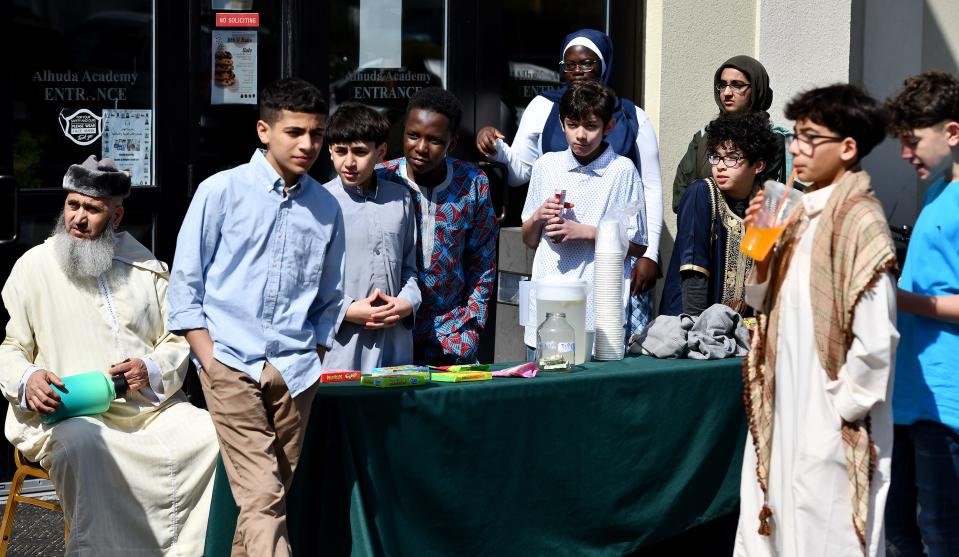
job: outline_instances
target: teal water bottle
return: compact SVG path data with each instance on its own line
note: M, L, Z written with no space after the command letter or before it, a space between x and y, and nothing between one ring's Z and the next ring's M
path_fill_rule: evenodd
M99 371L93 371L60 378L64 384L64 389L50 384L60 397L60 406L51 414L45 415L44 420L46 424L53 424L68 418L78 416L99 414L108 410L112 401L117 398L124 396L128 389L128 384L123 374L115 375L110 377Z

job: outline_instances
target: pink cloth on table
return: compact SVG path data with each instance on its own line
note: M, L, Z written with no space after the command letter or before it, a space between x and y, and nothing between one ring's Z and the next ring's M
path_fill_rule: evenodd
M535 362L530 362L497 371L493 371L491 375L498 377L513 377L532 378L536 376L538 369Z

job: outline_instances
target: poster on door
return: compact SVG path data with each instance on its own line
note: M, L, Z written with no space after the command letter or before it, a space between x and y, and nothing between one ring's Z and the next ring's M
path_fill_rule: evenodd
M119 169L130 172L133 186L152 186L152 110L138 110L108 109L103 111L102 122L102 158L113 159Z
M257 104L257 30L225 30L217 29L212 32L213 39L212 51L211 104Z

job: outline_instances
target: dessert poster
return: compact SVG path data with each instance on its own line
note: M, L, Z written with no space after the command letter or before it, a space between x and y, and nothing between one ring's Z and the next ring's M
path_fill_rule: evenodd
M102 158L112 158L119 169L130 172L133 186L145 186L152 185L152 110L107 109L103 111Z
M223 30L217 29L212 32L213 43L212 53L211 104L257 104L257 30Z

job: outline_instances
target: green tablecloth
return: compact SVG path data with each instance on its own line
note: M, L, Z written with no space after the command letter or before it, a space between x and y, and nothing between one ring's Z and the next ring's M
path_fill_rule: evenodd
M593 363L568 374L541 374L533 379L499 378L486 382L430 385L416 388L375 389L354 384L321 385L317 392L301 461L287 504L291 539L295 555L459 556L622 555L733 511L738 503L739 477L746 431L739 358L715 361L669 360L635 357L618 362ZM209 557L229 555L237 511L221 465L217 475L205 553Z

